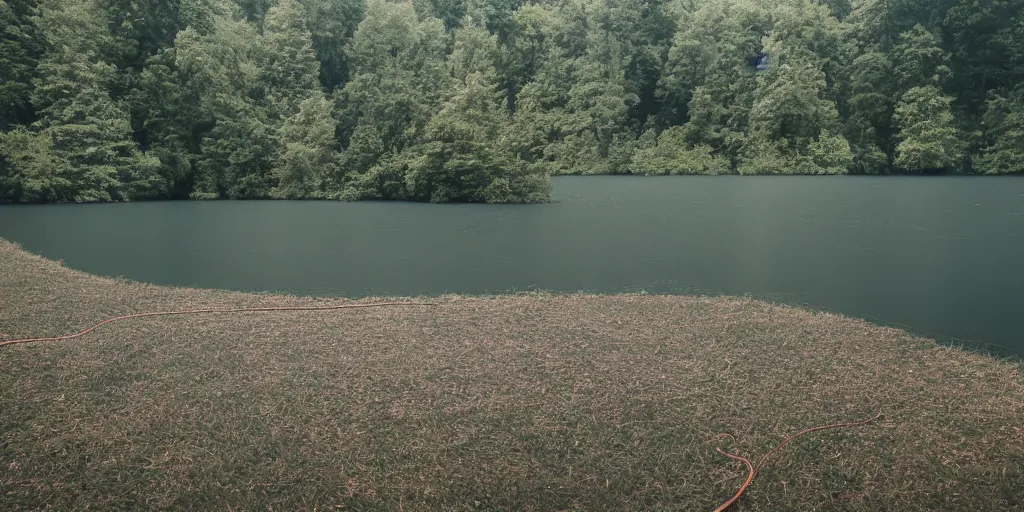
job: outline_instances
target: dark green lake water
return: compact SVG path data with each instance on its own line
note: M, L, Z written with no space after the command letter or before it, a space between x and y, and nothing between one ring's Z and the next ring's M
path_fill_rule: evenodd
M536 288L559 291L745 294L785 302L823 308L884 323L901 324L918 333L1002 347L1002 352L1024 354L1024 178L822 177L567 177L555 179L555 203L529 206L314 202L170 202L92 205L0 206L0 236L76 269L162 284L342 296L439 294L446 292L477 294Z

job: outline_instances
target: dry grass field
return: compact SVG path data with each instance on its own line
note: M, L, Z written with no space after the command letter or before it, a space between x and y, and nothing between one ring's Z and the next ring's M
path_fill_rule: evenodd
M233 313L134 319L107 325L77 340L0 346L0 509L380 510L417 511L522 510L711 510L734 492L747 475L743 465L714 452L717 446L756 460L788 435L807 427L884 414L869 425L814 433L794 441L773 458L735 507L737 511L887 510L1024 511L1024 379L1020 365L953 348L859 320L741 298L524 294L493 297L440 297L432 307L389 307L316 312ZM0 239L0 340L73 333L111 316L147 311L213 307L335 304L334 300L163 287L88 275L31 254ZM721 431L735 435L736 445L714 438Z

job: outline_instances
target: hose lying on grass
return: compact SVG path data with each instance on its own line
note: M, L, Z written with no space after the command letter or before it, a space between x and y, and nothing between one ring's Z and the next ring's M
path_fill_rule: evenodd
M882 413L880 410L875 416L868 418L852 422L839 423L808 428L793 435L788 437L781 443L764 455L756 467L752 463L749 459L723 451L721 448L715 448L717 452L730 458L743 462L748 467L748 475L746 480L735 494L730 498L714 509L714 512L721 512L725 510L735 503L745 491L770 457L790 442L799 437L809 433L821 430L862 425L873 421L881 417ZM727 433L722 433L715 437L719 438L726 437L730 439L735 443L736 441L732 435Z
M406 302L384 302L380 303L350 304L327 306L260 307L240 308L217 308L137 313L109 318L77 333L62 336L41 338L31 338L0 341L0 347L17 344L50 341L64 341L84 336L97 328L110 323L128 319L147 317L198 314L255 312L296 311L321 311L354 308L362 308L396 306L433 306L433 303Z
M170 311L148 312L124 315L109 318L100 322L77 333L54 337L30 338L0 341L0 347L18 344L51 341L61 341L73 339L83 336L104 325L123 320L147 317L198 314L294 311L322 311L357 308L412 306L433 306L435 303L409 302L383 302L379 303L349 304L326 306L292 306L236 308L217 308ZM716 447L716 451L730 458L743 462L748 468L747 479L735 494L716 508L713 512L722 512L735 503L745 491L770 457L794 439L811 432L828 429L861 425L874 421L881 416L881 411L873 417L853 422L833 424L809 428L787 438L763 457L756 467L747 458L729 453ZM727 437L736 442L731 434L723 433L716 437Z

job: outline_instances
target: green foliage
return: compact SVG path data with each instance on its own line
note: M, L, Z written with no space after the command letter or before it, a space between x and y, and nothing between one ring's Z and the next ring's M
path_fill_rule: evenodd
M948 55L940 48L937 38L926 30L922 25L916 25L910 30L900 35L900 41L893 51L896 65L894 70L898 87L902 90L908 90L914 87L931 85L940 87L948 81L952 73L948 65Z
M474 19L482 21L489 31L498 34L500 39L504 40L511 31L513 22L514 12L524 4L524 0L465 0L465 13Z
M854 152L854 171L863 174L875 174L885 172L888 165L888 156L882 148L889 148L893 147L892 118L895 102L890 93L895 87L892 77L892 68L889 58L884 53L870 52L858 56L852 63L850 70L847 126L846 133Z
M199 91L177 68L175 61L175 49L170 48L149 59L145 70L139 75L137 88L133 90L128 99L134 118L143 120L135 129L136 135L147 149L147 154L157 159L159 163L157 172L165 184L168 198L187 198L193 189L194 181L193 152L200 147L202 123L205 119L201 107Z
M847 140L842 135L831 133L824 129L815 140L809 144L809 160L813 166L813 173L818 174L846 174L853 165L853 156L851 148ZM812 168L809 164L808 171Z
M276 151L273 139L273 128L268 121L267 110L260 107L265 91L261 80L265 75L260 65L262 47L255 28L245 21L219 14L212 22L212 30L206 35L190 28L179 33L175 43L175 64L188 88L193 90L199 106L192 131L199 131L199 152L194 156L195 182L191 197L198 199L267 197L273 184L271 175Z
M0 201L29 202L56 202L65 198L65 191L72 189L74 176L64 176L59 173L68 170L67 165L62 165L54 155L51 138L31 132L22 126L9 132L0 132Z
M463 28L456 32L454 42L453 49L448 59L448 67L451 75L458 83L465 83L469 75L475 73L483 74L485 79L496 85L497 75L494 65L497 61L499 49L497 37L489 33L484 27L474 24L472 20L467 18L463 23Z
M703 144L692 147L688 143L684 127L675 126L668 129L657 135L655 140L647 147L640 148L632 157L631 173L645 175L680 174L705 174L709 175L726 174L731 172L731 164L728 159L714 154L710 146ZM653 139L653 132L649 132L644 137Z
M277 4L268 11L264 25L259 52L261 75L260 80L264 89L262 93L271 116L280 119L288 117L298 111L299 104L311 96L321 97L319 78L319 65L312 46L312 34L306 27L306 21L297 0L278 0Z
M574 49L554 46L547 48L548 57L538 72L534 81L523 88L513 123L541 123L543 134L533 130L533 135L543 139L530 142L520 141L514 144L516 151L522 153L524 143L533 149L522 155L531 166L540 160L547 171L556 174L605 174L623 170L630 153L629 145L634 137L629 123L629 109L639 101L638 95L631 93L626 76L625 44L610 32L595 29L586 36L581 56L573 57Z
M302 102L299 107L299 111L285 121L280 130L282 149L275 172L278 184L271 194L275 197L293 199L328 197L330 190L337 189L338 157L334 149L334 135L336 123L332 116L332 105L326 98L313 96Z
M42 40L31 15L36 3L26 0L0 0L0 130L4 130L13 124L25 124L31 122L34 114L30 102L33 81L38 60L42 52Z
M736 0L700 2L694 12L683 11L678 22L679 26L670 48L658 88L658 96L664 107L658 116L660 126L666 126L684 123L696 116L690 109L695 97L701 92L705 97L698 100L699 115L709 122L709 110L723 109L730 111L735 104L740 110L749 110L751 94L755 87L750 63L758 54L764 32L771 27L766 13L753 3ZM722 123L743 130L736 122L717 119L714 124ZM719 132L725 126L705 127ZM743 82L738 90L732 87L738 82ZM708 104L708 100L714 101L715 106Z
M427 72L432 68L442 68L446 49L446 35L439 19L427 17L421 21L411 5L389 3L382 0L372 0L367 3L365 16L358 26L347 52L355 73L383 73L398 69L405 69Z
M756 98L750 112L749 131L751 136L774 140L804 140L816 137L822 129L834 128L838 120L838 114L834 103L824 97L826 85L823 73L810 65L800 64L785 64L773 71L759 76Z
M460 26L467 11L466 1L462 0L414 0L414 4L418 12L424 17L431 17L443 20L446 30L451 30Z
M858 40L870 44L876 44L887 50L897 43L901 34L919 24L929 31L937 28L944 15L957 0L852 0L853 11L847 19Z
M312 197L320 198L327 197L329 186L338 186L337 169L338 161L334 146L334 133L337 124L333 117L333 106L323 93L319 79L319 64L315 56L312 33L305 27L307 22L296 0L281 0L267 12L262 39L262 68L264 101L267 107L268 123L277 130L269 136L278 152L272 176L278 185L270 191L270 196L297 199Z
M268 11L274 4L274 0L233 0L247 21L256 24L260 24L264 19Z
M958 100L974 115L984 110L988 91L1013 88L1024 79L1024 68L1015 57L1024 41L1024 33L1020 32L1024 24L1024 0L961 0L947 10L942 20L943 34L952 42L947 46L951 56L951 65L956 71L953 81L958 92Z
M998 69L1005 70L1005 87L1010 89L1024 80L1024 15L1016 15L1014 24L999 31L994 38L994 43L1002 49L1002 59L999 63ZM988 76L994 66L984 66L980 71L985 79L984 86L996 89L996 87L989 86L987 82ZM980 90L989 90L984 87L979 87Z
M197 0L0 0L0 201L100 201L151 198L379 198L430 201L536 201L546 199L551 174L799 174L963 172L998 174L1021 172L1024 106L1018 86L1024 79L1024 0L568 0L536 2L517 0ZM761 57L768 57L768 69L754 67Z
M1009 96L995 95L987 102L983 122L985 132L986 146L976 163L976 169L986 174L1007 174L1024 172L1024 87L1019 87Z
M833 101L838 101L848 74L850 48L843 30L838 21L832 16L828 7L802 2L783 2L771 12L775 20L770 32L770 37L765 43L765 50L773 56L778 64L802 64L819 70L824 74L827 98Z
M785 139L773 143L763 139L751 141L746 149L746 154L738 169L740 174L846 174L853 163L853 156L849 145L844 137L823 131L817 139L807 142L805 147L796 142Z
M808 64L782 64L778 68L759 77L759 90L750 114L749 133L744 142L743 157L739 170L741 174L844 174L852 165L852 156L849 144L844 137L835 132L839 125L838 113L835 104L827 98L825 77L823 72Z
M954 167L962 159L961 142L953 125L953 116L950 109L952 98L945 96L936 86L924 86L911 89L903 95L896 109L895 118L897 125L900 129L899 136L900 142L896 149L895 166L909 172L918 172L944 170Z
M494 93L494 83L480 73L473 73L467 77L465 84L431 120L426 129L426 142L402 154L406 164L405 180L409 196L414 199L435 202L537 202L547 198L546 177L543 173L529 173L520 168L509 152L494 143L498 136L504 117L500 96Z
M320 64L319 69L321 82L329 91L341 86L349 79L349 64L345 49L363 15L364 4L363 0L303 0L302 5L305 12L306 24L311 33L314 51Z
M438 111L451 90L451 78L446 70L444 26L435 18L419 19L413 7L407 4L393 4L375 0L367 5L366 16L359 25L348 50L354 77L337 96L341 141L345 150L342 156L342 165L352 186L346 197L387 198L401 199L406 197L400 178L388 178L393 174L402 175L401 164L394 159L396 155L420 142L426 126L434 112Z
M199 1L211 3L219 0L175 0L153 1L125 0L96 0L102 11L111 36L103 49L108 61L120 70L126 71L119 79L118 89L129 87L133 77L132 72L141 70L149 57L172 45L177 32L185 27L186 19L182 14Z
M355 97L353 103L360 105L375 104L391 109L385 112L363 111L345 154L348 163L369 168L353 180L358 195L369 198L406 199L436 202L536 202L546 200L550 187L546 174L518 161L500 137L505 121L502 93L497 92L497 76L493 64L497 41L484 30L472 27L469 20L456 38L453 52L445 65L450 74L435 78L435 84L455 83L456 90L424 126L418 126L418 120L433 109L422 107L433 100L434 95L423 89L418 82L421 76L434 76L438 69L432 59L412 60L405 62L411 68L401 69L402 62L390 63L392 81L379 82L375 101ZM398 108L405 109L404 123L395 125L393 112ZM353 43L359 44L364 34L362 25ZM371 71L363 75L367 81L375 79L377 74ZM406 26L418 23L407 17ZM352 83L361 86L366 84L358 79ZM350 92L364 93L360 87ZM391 86L381 91L380 86Z
M507 38L502 40L497 62L497 67L502 85L506 88L508 95L508 108L510 112L518 111L518 95L530 84L541 83L548 96L555 94L567 96L571 83L562 80L573 60L585 53L586 41L585 13L580 12L575 4L568 4L557 9L551 6L527 4L515 11ZM564 101L560 101L560 105L564 106Z
M102 61L102 51L110 37L103 11L96 3L70 0L46 0L40 7L40 15L37 23L49 43L39 64L32 102L39 108L39 119L35 126L41 136L49 139L48 145L58 166L57 175L64 177L68 186L54 191L53 200L82 202L126 200L134 196L160 192L161 184L156 176L156 162L140 154L132 135L128 112L124 104L111 98L109 88L115 76L115 67Z

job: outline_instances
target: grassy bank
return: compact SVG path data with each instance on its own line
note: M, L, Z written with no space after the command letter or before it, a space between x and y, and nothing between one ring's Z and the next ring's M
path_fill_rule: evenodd
M735 490L746 475L741 465L714 452L717 432L730 432L738 438L731 451L757 458L787 435L805 427L866 417L881 409L885 417L867 426L812 434L789 445L760 475L735 510L1020 510L1024 505L1024 383L1019 367L853 319L743 299L646 296L525 296L486 298L445 297L432 307L146 318L105 326L80 340L0 347L0 509L147 508L315 510L710 510ZM0 240L0 339L62 334L78 330L110 316L134 312L214 306L304 305L325 300L163 287L102 278L67 269Z

